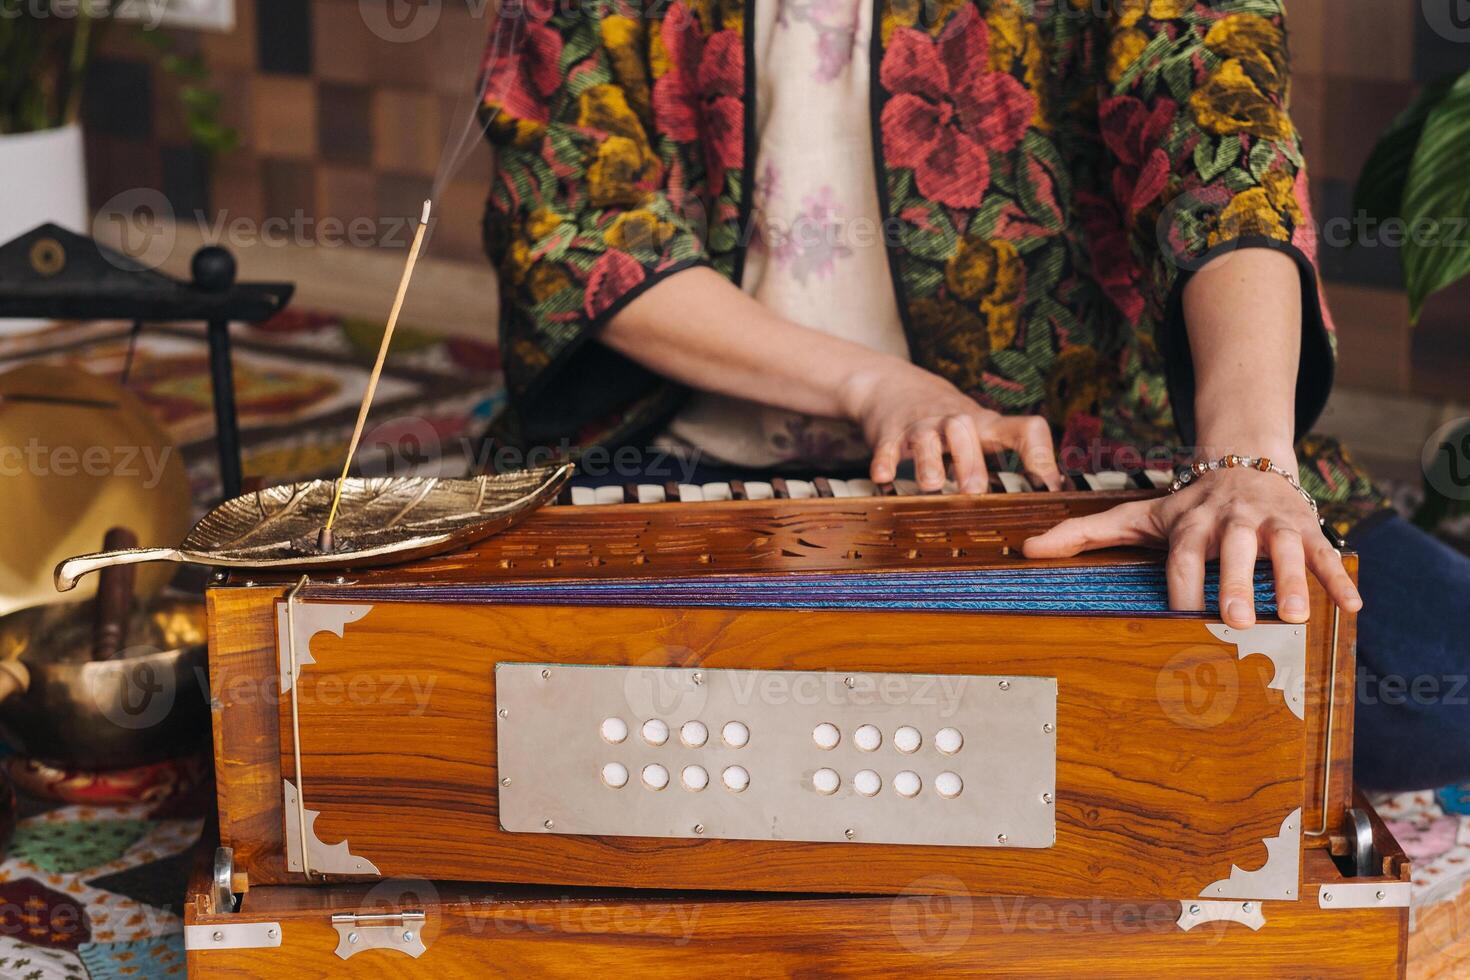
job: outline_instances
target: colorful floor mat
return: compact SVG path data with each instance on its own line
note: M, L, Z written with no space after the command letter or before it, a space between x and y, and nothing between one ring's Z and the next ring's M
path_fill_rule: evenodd
M174 805L87 806L47 804L22 796L22 817L0 870L0 977L32 980L146 980L185 976L181 912L193 851L205 822L202 816L180 815Z

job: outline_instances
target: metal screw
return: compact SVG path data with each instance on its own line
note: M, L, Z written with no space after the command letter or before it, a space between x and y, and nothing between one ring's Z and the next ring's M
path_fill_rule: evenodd
M693 684L697 686L702 684L703 678L701 673L697 672L692 675L692 680Z
M226 573L222 571L216 571L212 577L214 582L222 582L227 578Z
M1054 798L1053 794L1049 792L1042 793L1042 801L1047 804L1050 804L1054 802Z
M1010 682L1007 680L1001 680L998 685L1001 690L1005 691L1010 689Z
M851 828L847 828L844 832L844 836L849 840L854 839L856 835L854 830Z
M250 588L255 586L256 582L251 579L247 579L243 584L245 587Z
M1201 914L1202 908L1197 904L1192 904L1189 908L1189 913L1192 917Z
M402 936L404 943L412 943L414 938L414 934L410 931L405 931Z
M504 708L500 708L497 713L498 717L503 719L508 717L508 709Z
M217 930L212 933L212 937L213 941L218 942L222 942L224 939L224 935L223 931Z
M997 842L1003 844L1007 843L1008 839L1006 834L1002 833L997 835Z
M359 937L357 933L353 932L349 933L347 939L348 943L354 945L358 943Z
M346 584L347 580L344 575L337 575L334 580L335 584L340 585Z
M267 930L267 934L270 939L277 939L279 936L279 930L273 927Z
M541 669L540 675L542 679L549 679L551 673L549 669Z
M1054 732L1055 728L1054 724L1048 723L1043 724L1043 731L1049 734Z
M1333 899L1333 895L1329 892L1323 892L1321 898L1324 903L1330 903Z
M1379 901L1383 901L1386 897L1386 892L1383 890L1378 890L1375 894L1375 898Z
M1243 902L1241 907L1243 912L1250 913L1253 907L1251 902Z
M855 679L850 676L844 679L844 685L850 689L855 687Z
M544 827L549 830L554 828L554 820L549 818L544 821Z
M502 777L500 781L500 786L507 787L511 785L511 777Z
M703 824L698 823L693 826L693 832L696 834L703 834L705 829Z

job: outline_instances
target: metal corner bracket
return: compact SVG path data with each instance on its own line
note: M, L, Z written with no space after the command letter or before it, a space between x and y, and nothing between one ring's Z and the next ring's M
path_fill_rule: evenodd
M320 812L302 806L296 788L289 779L283 779L283 786L288 870L307 874L318 873L354 875L381 875L376 866L366 859L352 854L347 840L329 845L324 843L315 834L314 825Z
M1274 676L1267 686L1282 693L1288 708L1300 720L1305 720L1305 703L1306 627L1302 625L1275 623L1262 623L1244 630L1237 629L1220 624L1206 624L1208 630L1218 639L1236 646L1238 659L1243 660L1258 653L1270 659L1274 667Z
M1266 923L1261 903L1250 901L1214 901L1198 899L1180 901L1181 911L1176 923L1179 929L1186 932L1197 926L1217 922L1235 922L1246 926L1254 931L1259 931Z
M1204 899L1296 900L1301 862L1301 808L1296 808L1283 821L1278 835L1262 840L1267 852L1266 863L1256 870L1246 871L1232 864L1229 877L1208 885L1199 895Z

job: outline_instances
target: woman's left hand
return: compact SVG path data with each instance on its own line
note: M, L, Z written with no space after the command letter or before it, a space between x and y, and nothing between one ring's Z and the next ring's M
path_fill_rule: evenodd
M1309 610L1306 571L1309 567L1338 606L1352 613L1361 608L1361 599L1337 551L1327 540L1310 508L1292 486L1278 474L1242 468L1212 470L1180 492L1162 498L1123 504L1095 515L1070 519L1025 542L1023 551L1028 558L1061 558L1111 546L1168 546L1166 574L1171 608L1178 611L1204 610L1205 562L1218 557L1220 564L1220 607L1223 620L1233 628L1248 628L1255 623L1253 576L1258 555L1271 558L1280 619L1294 624L1307 621Z

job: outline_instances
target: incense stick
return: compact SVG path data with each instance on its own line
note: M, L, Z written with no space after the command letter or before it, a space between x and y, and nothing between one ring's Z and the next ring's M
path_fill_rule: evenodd
M318 541L319 550L332 551L332 528L340 506L344 484L359 445L366 421L385 362L427 228L431 209L432 200L424 201L420 223L417 227L380 346L357 417L344 464L335 486L331 509Z

